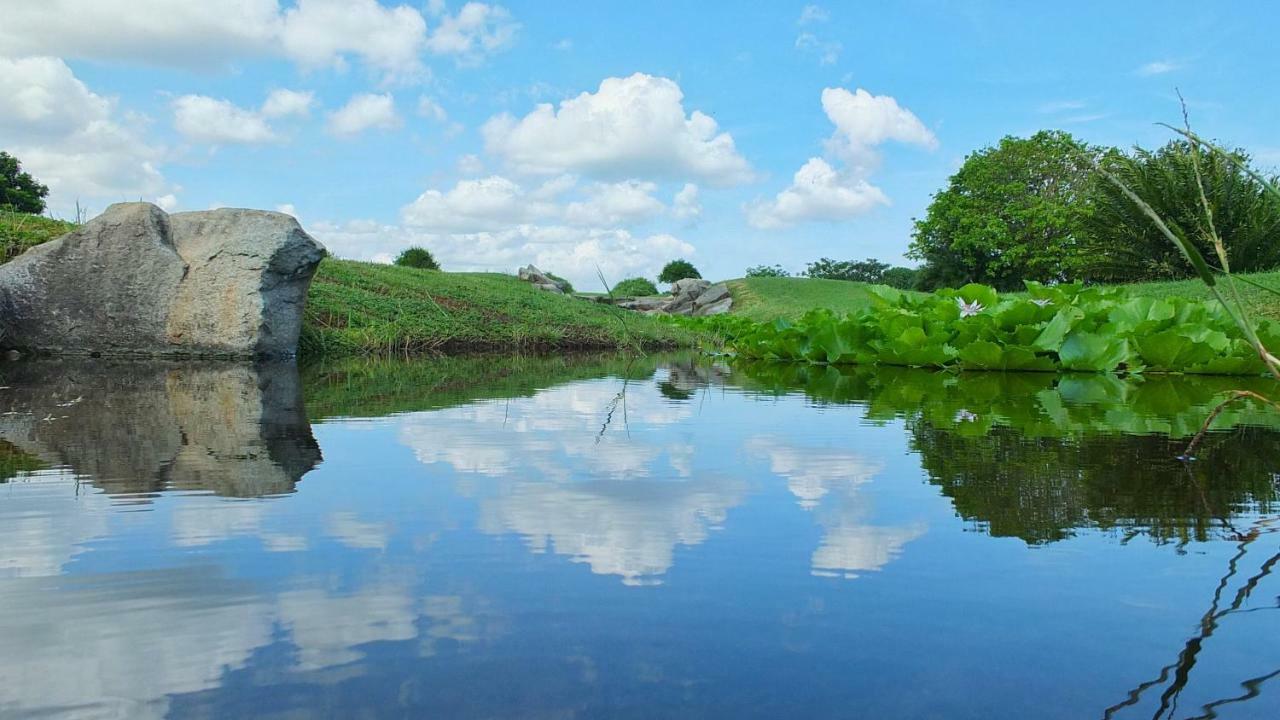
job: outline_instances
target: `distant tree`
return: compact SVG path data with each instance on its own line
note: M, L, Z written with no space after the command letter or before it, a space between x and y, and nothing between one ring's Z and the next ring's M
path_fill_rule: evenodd
M434 270L439 270L440 266L433 256L427 249L417 246L413 246L406 249L400 253L394 261L396 265L421 269Z
M881 282L882 275L890 266L871 257L864 261L836 261L825 257L813 262L809 263L804 274L811 278L853 281L872 283Z
M969 155L945 189L936 193L923 220L917 220L908 256L925 262L920 280L928 289L980 281L1002 290L1021 290L1024 280L1055 281L1075 279L1080 273L1087 239L1085 225L1091 209L1087 199L1093 180L1092 161L1102 150L1085 144L1063 131L1042 131L1029 138L1004 137L996 147L988 147Z
M1193 277L1193 267L1140 209L1112 183L1101 177L1095 181L1089 198L1093 210L1085 223L1091 237L1084 264L1087 279L1105 282L1122 282ZM1199 153L1200 174L1217 233L1223 239L1232 271L1262 271L1280 267L1280 202L1245 171L1251 160L1246 152L1237 149L1229 159L1213 153ZM1217 265L1217 256L1208 235L1191 147L1186 141L1174 141L1155 151L1136 148L1129 154L1114 150L1103 157L1101 164L1152 207L1169 226L1186 235L1199 247L1203 255Z
M681 259L677 259L670 262L665 265L657 278L660 283L673 283L679 280L691 278L697 279L701 277L700 273L692 264L685 260Z
M5 207L21 212L33 214L42 213L46 206L44 199L49 193L48 187L35 180L29 173L22 171L20 161L6 152L0 151L0 208Z
M887 268L880 277L880 283L888 286L903 290L910 290L917 289L920 277L920 271L916 269L898 266Z
M612 292L615 296L622 297L637 297L654 296L659 294L658 289L653 282L645 278L639 277L624 279L613 286Z
M754 266L747 268L745 276L749 278L756 277L790 277L790 273L777 264L771 266L763 265Z

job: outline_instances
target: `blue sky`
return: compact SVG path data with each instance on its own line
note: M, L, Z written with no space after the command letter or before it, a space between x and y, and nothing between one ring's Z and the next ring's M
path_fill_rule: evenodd
M433 249L447 268L510 271L530 261L594 289L596 264L611 278L654 274L666 259L686 255L710 277L739 277L748 265L777 263L794 271L820 256L901 261L916 218L967 153L1009 135L1060 127L1094 143L1158 145L1170 135L1153 123L1179 119L1175 88L1187 97L1197 130L1252 151L1263 166L1280 165L1280 104L1272 90L1280 61L1269 49L1280 10L1264 2L888 3L378 3L373 0L52 0L0 0L0 102L0 145L52 186L51 211L70 216L77 200L95 214L112 201L148 199L176 212L224 205L289 210L338 256L384 260L413 242Z

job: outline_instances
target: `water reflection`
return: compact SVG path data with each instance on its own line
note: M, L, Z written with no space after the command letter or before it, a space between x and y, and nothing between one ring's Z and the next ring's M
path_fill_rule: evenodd
M66 468L112 494L146 496L162 490L202 490L229 497L257 497L290 493L300 478L320 461L321 455L303 411L297 371L290 365L172 364L92 362L19 362L0 365L0 378L7 387L0 395L0 433L10 445L48 465Z
M1221 388L1218 381L1011 376L727 365L688 357L449 359L408 363L340 363L292 371L238 366L5 366L0 421L0 607L19 609L0 614L0 716L123 717L382 716L503 717L867 717L1048 718L1168 716L1268 717L1280 710L1271 682L1280 663L1275 509L1280 453L1274 419L1244 405L1224 415L1194 464L1173 459Z

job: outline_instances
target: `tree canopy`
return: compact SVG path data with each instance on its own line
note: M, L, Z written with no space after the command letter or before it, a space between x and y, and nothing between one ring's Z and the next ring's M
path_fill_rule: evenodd
M959 171L949 179L948 186L935 194L924 219L917 220L908 256L925 262L920 280L923 287L958 286L971 282L987 283L1001 290L1018 290L1026 279L1044 282L1068 280L1079 275L1085 246L1084 235L1090 208L1086 198L1093 178L1092 159L1101 153L1063 131L1041 131L1029 138L1005 137L994 147L985 148L968 156Z
M679 280L691 278L699 279L701 276L697 269L690 263L683 259L677 259L666 263L658 277L658 281L662 283L673 283Z
M45 201L50 189L39 182L28 173L23 171L19 160L6 152L0 151L0 208L7 207L20 212L35 214L42 213L46 206Z
M439 270L440 266L431 253L427 249L417 246L413 246L406 249L400 253L394 261L396 265L431 270Z

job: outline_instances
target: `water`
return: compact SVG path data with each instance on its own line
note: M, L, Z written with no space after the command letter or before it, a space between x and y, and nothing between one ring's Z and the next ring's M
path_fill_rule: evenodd
M1064 378L728 365L673 359L456 360L286 368L38 363L0 367L0 717L881 718L1280 717L1280 579L1279 435L1275 418L1249 408L1225 413L1188 465L1176 460L1220 393L1241 380Z

